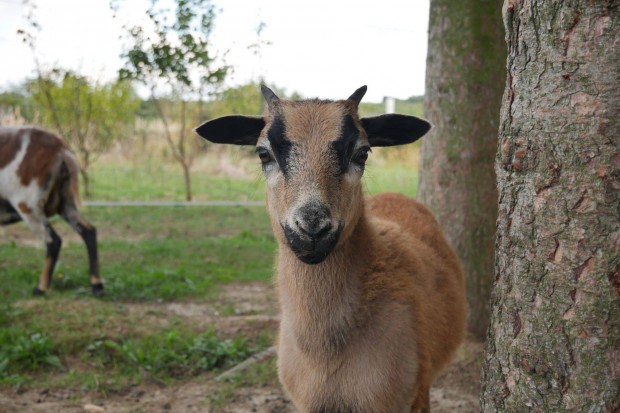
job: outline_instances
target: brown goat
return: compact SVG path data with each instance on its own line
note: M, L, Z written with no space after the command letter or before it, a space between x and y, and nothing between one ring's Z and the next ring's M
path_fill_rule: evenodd
M213 142L256 146L267 181L267 206L279 247L277 258L277 286L282 314L278 344L278 366L280 380L301 413L393 413L426 412L430 410L429 391L432 381L463 339L466 315L463 272L432 214L415 200L399 194L385 193L364 200L361 178L370 147L399 145L414 142L431 128L427 122L416 117L395 114L359 119L358 106L366 90L364 85L347 100L333 101L314 100L282 101L267 87L262 88L269 107L264 117L227 116L207 122L195 130L202 137Z
M49 287L62 244L62 240L49 223L47 218L59 213L83 239L88 251L91 289L94 295L99 297L103 292L103 285L99 276L96 229L82 217L78 210L79 202L78 167L74 156L60 139L47 131L30 127L14 128L0 127L0 225L6 225L23 220L27 223L36 236L45 242L47 250L46 260L37 287L32 291L36 295L42 295Z

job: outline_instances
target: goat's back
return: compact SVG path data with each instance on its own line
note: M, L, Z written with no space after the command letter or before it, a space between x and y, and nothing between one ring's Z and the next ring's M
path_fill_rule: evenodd
M404 267L398 276L412 281L410 288L414 300L413 309L419 344L419 355L421 368L426 369L432 377L448 362L452 354L464 337L466 322L466 308L464 292L464 275L456 255L447 242L437 221L427 208L413 199L398 193L383 193L366 199L367 212L376 222L387 221L399 227L398 243L402 253L415 256L411 270Z
M27 187L34 181L41 189L43 196L56 195L54 191L68 191L68 193L59 195L65 197L69 195L78 206L80 202L78 181L79 167L73 154L62 140L52 133L35 127L0 127L0 174L12 174L0 181L4 184L0 189L0 197L11 198L20 186ZM46 215L52 215L58 212L58 205L45 204ZM15 159L20 152L24 152L19 159ZM6 169L11 163L12 167Z
M455 269L462 277L462 273L458 259L447 242L440 226L433 215L428 208L411 198L399 193L392 193L386 192L367 198L367 205L373 216L390 221L398 225L404 233L413 236L425 244L438 254L441 258L446 260L446 265Z

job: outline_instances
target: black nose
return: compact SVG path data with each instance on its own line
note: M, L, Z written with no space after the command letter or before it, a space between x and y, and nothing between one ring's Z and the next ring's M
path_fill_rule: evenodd
M328 220L323 221L296 221L296 224L299 230L304 234L313 239L317 239L321 238L325 235L331 230L332 226L331 222Z
M301 208L298 212L298 216L295 223L299 231L312 239L319 239L328 234L332 228L331 217L328 209L322 205L315 203L311 203Z

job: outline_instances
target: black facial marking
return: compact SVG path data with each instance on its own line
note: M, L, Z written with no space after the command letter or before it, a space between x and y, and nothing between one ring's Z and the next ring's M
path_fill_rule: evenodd
M287 176L289 169L289 165L288 161L293 145L291 141L287 139L284 121L282 115L276 115L272 124L267 132L267 137L270 142L273 153L284 175Z
M341 134L339 139L330 143L331 148L335 153L339 163L339 170L340 174L345 173L348 169L352 154L360 135L360 131L356 126L352 116L348 114L344 117L341 129Z

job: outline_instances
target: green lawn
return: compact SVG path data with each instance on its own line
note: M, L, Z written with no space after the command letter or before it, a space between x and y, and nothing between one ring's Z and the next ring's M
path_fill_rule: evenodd
M267 284L271 281L276 246L265 207L87 207L83 213L98 229L101 270L107 291L103 299L92 299L88 286L86 250L80 239L57 216L51 222L65 241L51 290L46 297L33 299L30 294L43 264L45 250L31 246L37 242L23 223L0 229L8 236L0 242L0 387L21 386L40 388L64 388L105 393L148 381L170 383L225 368L270 345L273 331L255 331L251 334L222 334L157 310L167 303L217 304L219 291L229 283L259 282ZM102 163L92 170L94 198L112 200L183 200L181 170L174 165L145 168L130 164ZM194 174L196 199L264 200L264 181L260 176L253 179L216 178ZM412 169L387 162L370 162L363 182L369 193L393 190L415 195L418 174ZM264 375L266 381L274 381L273 365L266 363ZM146 315L130 310L137 305L154 306Z
M29 296L43 262L44 250L12 242L0 242L0 366L0 385L75 386L106 391L150 378L167 381L189 377L236 363L269 344L268 335L219 337L212 331L202 331L182 320L167 320L163 325L156 318L146 320L128 310L123 303L160 303L168 301L205 302L214 298L220 286L229 282L266 281L271 279L275 242L263 207L236 208L162 207L135 208L129 207L90 207L83 212L98 228L101 267L106 286L106 296L101 300L91 298L88 286L86 255L84 245L76 240L64 244L51 291L46 298L33 299ZM6 230L13 236L32 238L24 224L18 224ZM72 234L64 222L54 218L53 224L64 239L71 239ZM111 379L105 382L97 379L103 376Z
M91 200L184 200L185 196L182 170L178 165L167 163L155 165L147 162L137 164L117 162L113 163L99 163L94 165L91 172L92 190ZM195 200L262 201L265 197L265 183L261 172L257 169L244 178L231 178L223 176L212 176L195 171L192 175L192 188ZM369 194L387 191L395 191L414 196L417 188L417 170L399 163L381 162L371 158L366 169L363 180Z
M261 207L208 207L90 207L83 212L98 228L100 262L110 298L128 300L167 300L203 296L216 283L237 280L269 280L275 243L265 210ZM28 297L42 265L44 254L43 250L14 243L0 243L0 296L3 302L11 303L17 299ZM86 264L85 248L81 242L72 242L63 247L56 271L55 286L69 294L81 294L87 285L85 276ZM64 222L55 217L52 222L63 238L73 235ZM22 235L32 238L26 226L19 222Z

